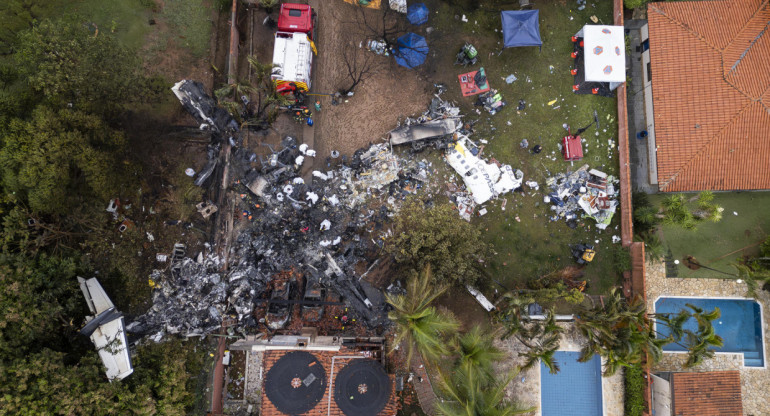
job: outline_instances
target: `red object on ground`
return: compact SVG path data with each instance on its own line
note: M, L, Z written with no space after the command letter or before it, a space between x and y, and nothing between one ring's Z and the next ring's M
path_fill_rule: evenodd
M277 27L280 32L298 32L307 33L313 41L313 23L312 10L309 5L289 3L282 3Z
M582 143L581 136L576 136L571 135L565 136L562 140L562 151L565 161L575 161L583 159Z
M474 78L478 71L474 71L467 73L458 75L458 79L461 87L461 91L463 96L470 96L479 94L490 90L489 84L487 81L487 87L483 89L479 88L477 84L475 83Z
M599 89L600 88L593 88L592 90L592 94L596 95L597 93L598 95Z
M580 85L579 84L575 84L574 86L573 84L572 90L574 91L578 91L580 87Z
M573 69L572 68L570 72L572 76L577 75L578 71L578 69L576 68Z
M571 56L573 59L577 57L578 56L578 52L576 51L575 51L571 53Z

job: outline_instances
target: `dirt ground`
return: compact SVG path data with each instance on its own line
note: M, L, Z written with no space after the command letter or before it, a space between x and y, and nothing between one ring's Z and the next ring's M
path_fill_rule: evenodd
M323 109L316 117L315 134L315 147L320 157L316 158L316 166L320 166L333 149L348 155L371 142L378 142L387 132L396 127L398 119L421 113L429 103L433 90L432 83L415 76L416 72L396 65L393 58L378 57L376 62L379 72L363 82L354 91L354 96L334 107L329 97L310 97L316 99L321 98ZM357 10L355 6L338 2L321 1L318 8L319 23L318 34L318 55L314 65L315 81L312 91L321 93L332 93L343 87L345 66L342 54L346 42L358 45L366 40L366 33L356 28ZM373 14L379 11L366 11Z

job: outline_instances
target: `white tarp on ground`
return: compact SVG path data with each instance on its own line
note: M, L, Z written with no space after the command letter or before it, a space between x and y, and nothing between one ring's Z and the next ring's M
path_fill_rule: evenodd
M407 12L407 1L405 0L389 0L389 5L391 9L401 13L406 14Z
M511 191L521 186L523 174L517 175L509 165L499 165L488 163L473 155L466 145L468 137L460 135L456 143L446 150L446 158L451 167L462 177L467 189L471 192L475 204L482 204L497 196Z
M86 328L88 328L88 323L94 321L99 326L94 328L90 336L106 369L106 374L109 380L122 379L130 375L133 371L128 350L128 344L124 327L123 317L116 309L96 278L86 279L78 277L80 286L90 310L94 315L86 318Z
M585 80L591 82L626 82L624 27L620 26L594 25L585 25L578 35L582 35L584 42L584 62Z

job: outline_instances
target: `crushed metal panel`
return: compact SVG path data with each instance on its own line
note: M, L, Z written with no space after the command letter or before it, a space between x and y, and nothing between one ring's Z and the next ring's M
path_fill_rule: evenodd
M106 368L106 374L109 380L122 379L133 373L128 347L128 343L122 315L114 309L114 306L96 278L87 279L77 278L89 309L97 316L90 316L86 318L87 322L96 321L99 325L91 331L90 338L94 344L102 361Z
M462 126L462 121L458 118L447 118L445 119L432 120L424 123L407 125L407 123L390 131L390 141L392 145L399 145L411 142L441 137L452 134Z

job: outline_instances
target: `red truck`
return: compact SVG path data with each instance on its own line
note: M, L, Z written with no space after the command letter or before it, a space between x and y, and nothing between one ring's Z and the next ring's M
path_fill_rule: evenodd
M308 5L288 3L283 3L280 10L275 41L273 60L273 69L271 77L276 84L277 90L282 94L287 94L297 91L309 91L313 56L316 51L314 41L316 37L316 12Z

